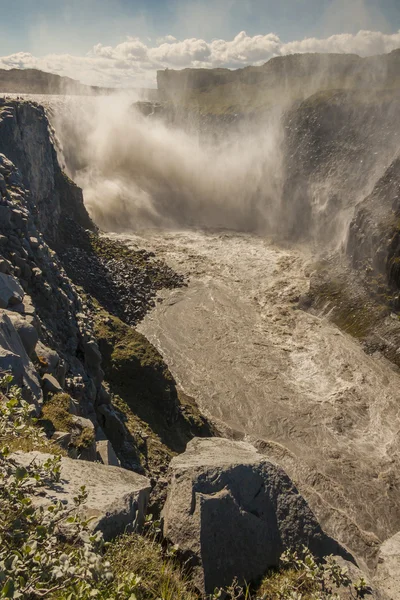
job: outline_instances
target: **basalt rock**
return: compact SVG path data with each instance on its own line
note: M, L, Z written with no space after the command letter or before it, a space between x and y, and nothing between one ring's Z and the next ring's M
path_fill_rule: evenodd
M305 545L319 558L332 554L353 560L350 554L336 541L324 533L304 498L299 494L293 483L282 469L259 454L252 445L219 438L207 439L194 438L188 445L185 453L173 459L171 463L171 482L166 504L163 512L164 534L192 563L198 588L210 594L216 587L229 586L236 576L241 582L255 581L265 573L268 568L277 567L283 551Z

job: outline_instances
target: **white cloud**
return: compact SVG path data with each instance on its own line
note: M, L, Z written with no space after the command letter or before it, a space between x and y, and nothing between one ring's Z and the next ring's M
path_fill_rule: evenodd
M278 36L272 33L264 35L248 36L243 30L232 40L217 39L209 42L202 39L194 38L179 41L171 35L157 41L155 45L132 37L115 46L95 45L85 56L75 56L67 54L50 54L39 58L27 53L22 52L0 58L0 68L36 68L72 77L92 85L127 86L155 86L155 73L156 69L195 67L211 68L216 67L238 68L253 64L262 64L274 56L308 52L353 53L363 56L386 53L400 47L400 29L397 33L389 34L372 31L360 31L356 34L337 34L324 39L309 38L284 44Z

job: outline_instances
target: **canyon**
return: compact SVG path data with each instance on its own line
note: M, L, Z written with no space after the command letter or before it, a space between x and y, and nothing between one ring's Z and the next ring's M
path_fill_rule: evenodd
M317 90L305 85L286 101L238 112L210 110L210 97L241 74L209 73L201 91L195 95L201 110L193 117L193 83L186 103L180 96L189 83L174 85L184 74L159 75L161 94L170 80L177 95L145 107L129 94L104 97L45 96L14 99L9 95L0 103L0 152L10 160L3 206L22 203L34 222L27 239L41 235L40 248L48 257L35 259L52 286L60 307L41 302L41 290L22 274L35 267L30 253L5 244L4 258L10 263L8 275L21 279L25 291L37 302L41 341L58 354L71 373L63 389L73 397L80 386L81 411L108 440L121 466L163 480L171 456L182 452L193 437L221 437L251 444L262 456L283 468L309 505L324 531L350 551L360 567L380 584L381 547L400 531L398 386L400 369L399 263L400 171L399 167L398 90L383 78L364 90L365 65L353 56L333 60L353 83L337 89L331 83L340 76L331 70ZM258 85L274 66L248 71L255 79L245 85ZM163 505L165 482L155 486L154 505ZM301 66L309 75L316 58L304 57ZM280 58L291 74L293 57ZM399 53L380 59L392 65ZM141 349L129 357L130 343ZM118 373L128 378L126 386L118 380ZM141 391L136 395L127 389L131 385ZM58 287L66 291L59 299Z

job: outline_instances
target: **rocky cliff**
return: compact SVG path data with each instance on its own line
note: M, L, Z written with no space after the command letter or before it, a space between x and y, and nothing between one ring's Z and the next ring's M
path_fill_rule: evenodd
M38 94L67 94L86 95L112 93L113 89L85 85L76 80L67 77L41 71L37 69L0 69L0 92L23 94L25 93Z
M356 55L334 54L302 54L274 57L262 66L251 66L236 70L222 69L191 69L158 71L157 80L160 97L178 104L183 104L204 113L257 113L280 104L288 104L295 100L304 99L320 90L361 89L368 91L376 89L398 89L400 85L400 51L396 50L386 55L363 58Z
M200 591L230 584L232 578L258 580L268 567L278 567L281 553L308 544L321 561L332 551L346 558L358 574L353 556L323 532L307 504L282 469L264 459L251 445L215 440L216 428L201 415L194 400L181 392L161 356L149 342L132 327L152 303L157 288L183 286L184 280L149 253L128 249L100 235L86 213L80 189L61 171L52 142L52 133L43 109L32 102L2 101L0 110L0 439L10 447L0 451L2 509L0 535L5 562L1 572L4 597L51 597L52 591L68 590L69 597L132 598L132 593L151 599L163 597L163 586L177 590L176 598L201 598ZM162 547L136 535L144 525L149 501L157 512L165 499L168 463L175 454L183 452L194 436L209 437L202 445L199 439L173 467L173 482L165 515L165 535L173 542L185 520L191 539L185 541L195 563L193 583L171 562ZM18 579L6 561L15 541L11 533L17 524L24 527L24 563L19 565ZM332 589L358 585L355 579L334 576L336 566L326 573ZM217 531L223 555L214 558L212 537ZM39 419L33 422L19 395L19 388ZM116 539L105 562L101 535L108 540ZM243 560L243 546L250 557L254 544L253 535L257 535L257 559ZM79 527L76 538L61 524ZM192 517L192 485L198 509ZM177 494L180 502L178 513L173 514ZM316 591L322 587L317 576L313 584ZM185 494L175 487L181 479ZM325 567L314 565L322 575ZM12 374L15 389L6 375ZM15 500L20 510L14 516ZM303 560L315 560L308 553Z
M173 271L144 252L132 252L100 236L85 209L81 190L61 171L52 140L52 132L43 108L31 102L1 100L0 108L0 222L1 242L0 285L3 347L0 367L2 371L11 370L27 398L35 403L38 414L48 423L47 430L56 439L67 440L68 453L91 459L101 458L102 443L108 442L113 455L111 440L122 462L126 467L149 473L163 469L174 452L183 450L187 441L196 434L210 435L212 428L197 410L195 402L181 394L162 359L146 340L129 327L151 306L157 289L164 286L182 285L182 280ZM86 447L75 443L84 429L89 431ZM113 393L118 394L117 407L112 402ZM104 368L108 382L104 384Z

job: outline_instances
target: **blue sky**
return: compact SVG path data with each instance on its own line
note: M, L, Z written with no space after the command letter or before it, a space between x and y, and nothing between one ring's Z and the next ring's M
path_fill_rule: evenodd
M337 33L355 33L361 29L372 29L387 32L394 32L400 30L400 0L358 1L339 2L335 0L104 0L0 0L0 55L23 51L36 54L61 53L81 54L100 42L104 45L115 45L128 36L156 39L169 34L181 39L196 37L209 41L217 37L227 39L244 30L251 35L275 32L284 42L307 37L324 37Z
M0 0L0 67L27 67L32 66L79 77L84 81L128 85L131 80L154 81L156 68L195 66L225 66L232 68L249 64L258 64L275 55L304 51L355 52L363 55L386 52L400 45L400 0L104 0ZM360 31L379 32L380 37L361 35ZM215 40L222 40L226 46L215 44ZM235 38L241 32L246 32L246 37ZM164 36L171 36L166 47Z

